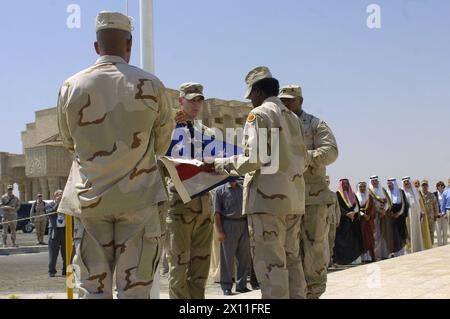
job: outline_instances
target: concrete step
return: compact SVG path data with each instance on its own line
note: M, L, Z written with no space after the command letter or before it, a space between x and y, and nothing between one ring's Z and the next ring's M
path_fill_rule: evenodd
M19 254L38 253L42 252L46 252L48 251L48 247L47 245L43 245L41 246L26 246L12 247L0 248L0 256L14 255Z

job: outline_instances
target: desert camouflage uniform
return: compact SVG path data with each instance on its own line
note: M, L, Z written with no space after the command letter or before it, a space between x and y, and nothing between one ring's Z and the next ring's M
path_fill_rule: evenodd
M424 193L426 192L421 191L426 209L428 220L430 235L431 242L433 245L434 241L434 237L436 221L440 214L439 203L436 197L433 193L429 192Z
M89 298L112 298L112 277L115 269L118 298L148 298L153 280L153 276L159 261L161 245L161 227L157 204L167 200L167 193L156 162L156 156L166 154L174 124L172 112L162 83L155 76L129 64L119 56L102 56L94 66L68 79L61 88L58 104L58 124L64 145L74 153L74 161L58 212L75 215L74 242L77 254L75 260L79 267L80 297Z
M30 217L32 217L31 222L34 224L38 243L43 243L44 239L46 224L47 226L48 217L46 216L40 216L46 214L46 209L45 211L46 203L43 201L40 202L36 201L32 204L32 206L30 210Z
M169 192L169 212L167 217L168 241L169 279L169 294L171 299L205 299L205 289L209 271L213 230L213 212L212 199L209 192L200 197L195 198L185 205L179 196L172 187Z
M193 199L189 202L184 204L172 183L173 182L169 182L169 208L167 217L168 245L169 277L169 295L171 299L205 299L205 290L210 267L214 219L212 197L210 193L208 192L199 197ZM193 134L195 130L209 136L214 135L212 131L198 121L194 121L191 133ZM187 88L181 87L183 92L189 94L190 92L202 94L203 87L198 84L192 83L187 83ZM199 157L195 149L191 157ZM203 144L201 141L199 145Z
M168 268L169 268L167 259L166 255L167 255L168 242L166 218L167 218L169 203L168 205L168 201L163 201L165 202L160 202L158 205L158 211L160 219L161 229L161 240L162 246L160 259L162 274L164 274L168 273Z
M329 225L328 236L328 240L327 259L330 267L333 263L333 260L332 260L335 241L337 225L339 224L341 217L341 213L337 197L338 196L334 196L335 202L332 204L327 204L328 209L327 224Z
M3 211L3 217L2 222L10 222L3 225L3 232L2 237L3 241L3 245L7 246L7 242L8 228L11 232L11 239L13 246L16 246L16 232L17 222L14 220L17 220L17 212L20 207L20 200L14 195L9 196L8 194L4 194L1 198L0 209L4 210Z
M305 186L303 176L306 166L306 151L297 116L285 107L278 97L268 97L261 106L253 109L248 116L244 131L244 154L229 158L215 160L215 167L217 171L231 173L235 175L245 175L243 212L248 215L251 251L253 259L254 268L261 286L262 298L269 299L306 298L306 285L299 250L300 223L304 210L304 194ZM268 149L279 150L279 165L275 171L266 170L268 165L262 163L254 144L258 133L268 128ZM270 136L272 128L278 129L279 137L273 145ZM275 164L273 160L270 164Z
M304 175L306 187L305 197L306 211L302 224L301 249L303 264L307 286L307 298L310 299L318 298L326 291L327 271L329 260L327 252L329 243L328 238L329 224L327 223L328 217L328 206L336 203L336 195L329 190L326 181L326 167L335 161L338 156L338 150L335 138L331 130L325 122L303 111L302 111L299 117L302 130L308 154L308 162L309 166Z

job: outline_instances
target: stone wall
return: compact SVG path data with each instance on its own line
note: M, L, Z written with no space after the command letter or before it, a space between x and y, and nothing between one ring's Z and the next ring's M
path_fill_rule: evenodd
M27 131L22 132L22 136L23 152L25 152L25 149L36 146L42 141L58 133L57 116L56 112L56 108L50 108L41 110L35 112L36 122L27 124Z

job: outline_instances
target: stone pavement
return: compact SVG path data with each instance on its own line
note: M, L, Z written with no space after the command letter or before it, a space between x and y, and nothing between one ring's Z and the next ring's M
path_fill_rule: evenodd
M365 265L350 268L346 270L330 273L328 277L328 286L327 291L321 298L326 299L450 299L450 245L418 253ZM228 297L223 296L219 286L215 284L209 284L207 290L207 299L257 299L261 297L260 291L254 291L244 294L238 294ZM60 292L32 293L14 293L21 299L65 298L65 294ZM161 299L168 299L167 286L167 278L161 278ZM9 298L11 295L0 294L0 299Z
M321 297L324 299L450 299L450 245L421 252L352 268L347 270L328 275L328 288L326 293Z

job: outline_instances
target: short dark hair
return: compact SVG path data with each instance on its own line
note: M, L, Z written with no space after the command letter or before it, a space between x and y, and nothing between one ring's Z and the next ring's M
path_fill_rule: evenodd
M444 182L440 181L436 184L436 187L440 187L441 186L445 187L445 186Z
M253 84L253 87L255 87L259 89L269 96L278 96L280 88L279 82L277 79L273 78L265 78Z

